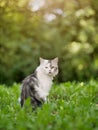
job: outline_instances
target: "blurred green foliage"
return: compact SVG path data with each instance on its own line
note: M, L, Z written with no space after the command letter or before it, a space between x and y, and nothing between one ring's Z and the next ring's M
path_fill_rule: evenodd
M56 1L50 0L46 0L43 6L42 6L37 10L33 10L32 0L0 0L0 83L11 83L15 81L19 82L27 75L33 72L39 62L39 57L48 58L53 58L57 56L59 57L59 70L60 68L58 79L59 82L71 80L86 80L92 77L96 78L98 73L98 52L97 54L98 48L98 0L85 0L87 1L79 0L54 0Z
M29 102L28 103L29 100L26 101L26 103L22 109L20 105L17 100L20 94L20 84L15 84L15 83L9 87L6 85L0 85L0 130L51 130L97 130L98 128L98 81L92 80L88 81L90 82L68 82L57 85L54 84L52 89L49 95L49 102L42 105L44 106L41 107L36 109L36 111L32 111Z

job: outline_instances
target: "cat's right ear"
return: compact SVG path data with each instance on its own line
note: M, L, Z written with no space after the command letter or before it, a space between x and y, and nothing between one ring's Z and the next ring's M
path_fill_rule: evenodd
M42 64L44 61L44 59L40 57L39 60L40 60L40 64Z

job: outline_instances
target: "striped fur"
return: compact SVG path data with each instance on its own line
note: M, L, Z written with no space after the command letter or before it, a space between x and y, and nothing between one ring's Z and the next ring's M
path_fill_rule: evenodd
M20 103L22 108L24 104L26 99L29 98L30 98L33 109L34 108L38 107L36 106L41 106L43 103L47 101L47 97L51 88L52 84L52 81L54 77L58 74L58 58L52 59L53 60L48 60L41 58L40 59L40 64L37 68L34 73L28 76L23 80L22 85L22 91L21 89Z

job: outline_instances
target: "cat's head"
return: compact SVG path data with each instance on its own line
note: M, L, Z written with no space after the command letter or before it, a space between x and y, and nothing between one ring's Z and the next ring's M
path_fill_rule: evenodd
M55 77L58 73L58 57L55 58L50 60L49 60L41 58L40 59L40 66L45 74L49 75L50 76Z

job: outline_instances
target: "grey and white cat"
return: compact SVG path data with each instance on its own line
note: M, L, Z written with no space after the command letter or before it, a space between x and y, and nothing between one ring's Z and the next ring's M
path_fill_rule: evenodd
M49 60L41 58L40 59L40 64L37 68L34 73L25 78L22 83L22 87L20 99L21 108L24 104L26 99L29 97L31 101L32 107L35 108L38 106L42 105L42 103L47 102L47 97L49 94L49 92L51 88L53 79L58 73L58 57L50 60Z

